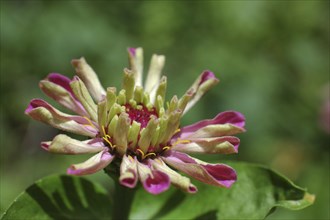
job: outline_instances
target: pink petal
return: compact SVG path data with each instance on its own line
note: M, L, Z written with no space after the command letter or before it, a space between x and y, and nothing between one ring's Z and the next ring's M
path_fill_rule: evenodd
M90 140L84 141L80 141L63 134L58 134L52 141L44 142L41 143L42 148L52 153L63 154L80 154L97 153L99 152L107 149L108 148L104 146L103 141L101 138L97 138Z
M226 111L228 112L223 112L218 114L215 118L201 121L198 122L189 126L184 127L179 131L181 132L176 135L176 137L181 137L179 138L184 139L192 134L198 130L209 125L226 124L230 124L242 129L243 132L244 130L245 122L245 118L241 113L232 111Z
M67 77L57 73L50 73L45 80L40 81L39 85L42 91L47 95L52 98L60 104L65 107L80 115L84 116L88 116L84 108L80 102L74 94L70 85L71 80Z
M25 111L25 113L34 119L43 122L52 126L59 129L70 132L86 136L94 137L98 132L97 124L90 121L83 117L66 114L56 109L48 103L43 100L39 99L33 99Z
M179 170L185 173L202 182L212 185L223 187L229 187L236 181L237 177L235 170L229 166L224 164L208 164L204 162L190 157L186 154L178 152L172 151L168 151L167 154L162 158L166 163Z
M205 70L201 75L199 84L198 84L199 86L205 82L206 81L212 79L217 79L214 74L214 73L208 70Z
M68 91L73 97L75 97L73 92L70 86L71 79L61 74L56 73L52 73L47 76L47 80L62 87Z
M137 163L136 159L135 159L130 156L128 156L124 155L122 159L121 165L120 168L120 176L119 180L121 184L125 186L130 188L134 188L136 186L138 179Z
M205 93L219 82L219 81L211 71L207 70L205 70L197 79L188 90L186 93L186 94L190 94L192 97L189 101L186 106L183 114L185 114L188 110L194 106Z
M145 190L152 194L159 194L165 191L169 188L170 184L170 179L168 175L160 171L152 169L147 165L138 162L138 171L140 179Z
M71 175L79 175L77 176L91 174L103 169L111 163L115 156L110 154L108 151L101 151L101 152L95 155L89 159L82 163L72 165L68 168L67 173Z
M131 56L135 56L136 50L136 48L128 48L128 52L129 52Z
M155 169L167 174L169 177L172 184L177 187L189 193L195 193L198 191L197 187L192 184L189 178L183 176L169 167L160 159L156 159L152 160L149 160L149 162L152 166Z
M173 150L188 153L199 153L222 154L226 154L237 153L240 141L239 138L231 136L222 136L224 137L206 138L195 138L191 139L189 138L190 143L182 143L177 144L172 147Z

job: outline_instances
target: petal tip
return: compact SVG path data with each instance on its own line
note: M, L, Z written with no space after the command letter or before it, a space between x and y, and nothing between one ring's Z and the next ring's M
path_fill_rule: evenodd
M152 194L156 195L168 190L168 189L170 185L170 180L168 175L162 172L158 171L154 171L153 174L154 177L152 178L149 176L143 183L145 190Z

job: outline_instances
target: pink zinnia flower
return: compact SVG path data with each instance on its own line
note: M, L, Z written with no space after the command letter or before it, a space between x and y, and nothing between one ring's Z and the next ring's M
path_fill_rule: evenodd
M74 175L84 175L94 173L107 167L115 158L120 162L119 173L119 182L126 187L135 188L139 179L146 191L154 194L158 194L168 189L171 183L189 193L195 193L197 189L188 178L180 174L172 168L180 171L204 183L222 187L229 187L237 180L236 172L230 166L223 164L209 164L189 156L185 153L228 154L237 153L240 140L233 135L244 131L244 116L240 113L231 111L220 113L212 119L204 120L183 128L180 127L180 119L204 94L219 81L211 71L204 71L181 98L175 96L164 106L167 83L166 77L161 77L161 72L165 62L165 57L161 55L153 55L144 87L142 87L143 59L143 50L139 48L129 48L130 69L124 69L124 77L121 90L117 91L114 87L103 88L96 74L83 58L71 61L77 73L72 80L60 74L53 73L39 83L42 91L62 105L78 115L72 115L61 112L45 101L40 99L32 99L25 113L34 119L45 123L62 130L89 137L84 141L75 140L64 134L59 134L51 141L41 143L42 148L52 153L65 154L96 154L88 160L79 164L70 165L66 173Z

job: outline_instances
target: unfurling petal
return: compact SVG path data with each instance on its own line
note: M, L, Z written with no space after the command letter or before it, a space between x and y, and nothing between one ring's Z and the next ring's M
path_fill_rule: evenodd
M242 132L244 132L245 120L244 116L240 112L229 111L223 112L218 114L215 118L201 121L196 123L189 126L183 127L180 131L176 136L182 139L193 138L198 138L217 137L226 135L230 135Z
M142 85L143 73L143 49L141 48L130 48L128 49L129 59L129 67L135 74L135 80L136 86L144 86Z
M172 151L168 151L167 154L163 158L164 161L171 166L185 173L202 182L212 185L223 187L229 187L236 181L237 177L235 170L229 166L224 164L208 164L199 160L192 158L187 155L183 153Z
M90 158L84 162L79 164L75 164L70 166L67 171L68 174L75 175L85 175L94 173L104 168L110 164L114 158L115 156L106 151L102 151Z
M76 98L70 86L70 84L71 80L67 77L60 74L54 73L50 73L45 80L41 80L39 84L40 87L43 92L47 95L52 98L60 104L65 107L80 115L84 116L88 116L88 115L85 110L81 104Z
M134 158L130 156L124 155L120 166L120 176L119 180L121 184L125 186L130 188L134 188L136 186L138 179L137 162Z
M148 73L144 87L146 92L150 94L150 100L154 100L156 95L156 90L159 84L162 71L163 68L165 63L165 56L161 55L154 54L151 59L151 61Z
M172 184L181 189L189 193L196 193L197 191L197 187L192 184L189 178L183 176L178 173L167 166L163 161L159 159L152 160L150 160L150 162L155 169L167 174L168 175L170 179Z
M77 74L82 80L85 84L89 91L93 97L97 102L101 101L105 96L106 93L99 80L98 77L92 68L87 64L86 60L83 57L79 59L75 59L71 61L72 64L75 68Z
M40 99L33 99L25 111L25 113L34 119L43 122L52 126L59 129L73 133L86 136L93 137L98 133L98 130L92 122L83 117L79 116L74 116L63 113L56 109L52 106L46 102Z
M188 103L185 109L183 114L185 114L190 108L194 106L199 99L210 89L218 83L219 81L211 71L206 70L201 74L193 84L188 91L188 93L192 93L192 98Z
M98 121L97 118L97 106L94 102L89 92L84 83L79 77L75 76L70 85L75 95L80 102L88 113L90 117L93 121Z
M65 154L79 154L96 153L107 149L108 148L104 146L102 139L98 139L83 141L76 140L71 138L67 135L59 134L52 141L46 142L42 142L41 145L43 148L52 153Z
M225 136L223 137L207 138L203 138L189 139L188 143L180 143L173 146L172 149L178 151L188 153L200 153L221 154L228 154L237 153L238 151L238 147L240 142L239 138L231 136Z
M140 180L142 184L146 191L153 194L159 194L165 191L169 188L170 184L170 179L168 175L160 171L152 169L149 166L142 163L138 162L138 172Z

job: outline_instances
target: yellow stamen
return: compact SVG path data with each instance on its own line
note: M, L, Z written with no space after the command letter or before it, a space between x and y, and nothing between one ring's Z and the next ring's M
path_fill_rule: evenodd
M165 150L163 151L168 150L171 148L169 146L166 146L161 149Z
M101 127L104 135L107 136L107 133L105 131L105 127L102 125Z
M115 145L113 145L110 140L111 138L111 136L107 134L106 135L105 128L104 126L101 126L102 130L104 134L104 137L102 137L104 141L105 141L109 144L112 149L113 149L117 146Z
M173 146L180 144L189 143L192 141L186 140L181 140L179 137L177 140L172 146Z
M151 152L147 154L146 153L145 158L151 155L157 156L156 155L156 154L152 152Z
M178 138L177 141L172 144L172 146L174 146L178 144L190 143L192 141L186 140L182 140ZM170 149L171 147L170 146L166 146L161 149L165 151ZM179 128L178 130L180 130Z
M176 134L182 130L179 128L177 129L176 129L173 135Z
M157 155L153 152L152 152L145 154L144 153L141 149L137 149L137 152L138 150L141 154L142 159L144 159L149 156L154 155L155 156Z
M136 150L139 151L141 154L143 160L145 156L145 155L143 151L139 149Z
M104 142L105 140L112 148L112 144L111 143L107 138L103 137Z
M95 126L90 119L85 116L82 118L84 118L90 123L88 124L83 124L85 125L89 125L95 128L97 128Z

